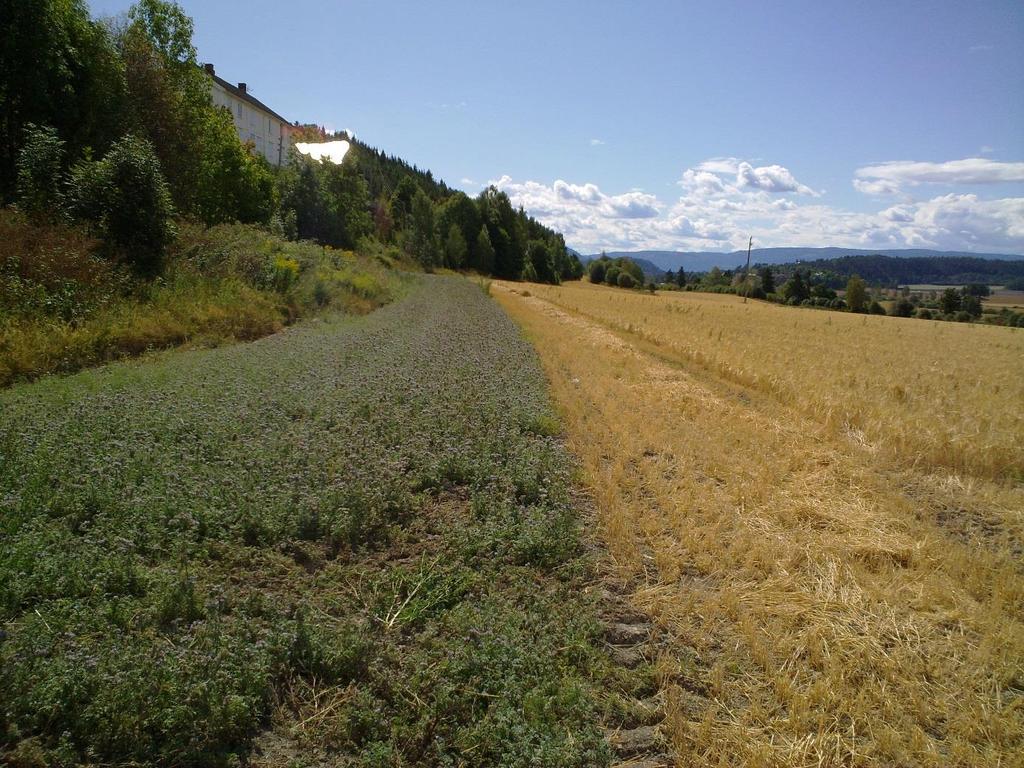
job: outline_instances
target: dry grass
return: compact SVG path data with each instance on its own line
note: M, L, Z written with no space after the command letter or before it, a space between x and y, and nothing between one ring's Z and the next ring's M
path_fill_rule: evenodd
M1010 330L870 318L741 303L733 297L696 295L648 296L586 286L531 287L528 298L511 285L495 283L491 291L536 342L585 477L598 502L602 535L622 573L635 584L634 602L653 617L669 637L661 667L670 706L666 725L681 765L852 766L1020 765L1024 747L1024 490L990 479L1020 465L1024 338ZM957 455L942 459L938 442Z
M1004 307L1011 308L1019 308L1024 307L1024 291L1019 291L1000 289L996 289L991 296L984 299L984 305L987 307L1000 308Z
M775 397L837 433L850 433L907 465L944 469L987 477L1024 477L1024 334L1015 329L790 308L756 301L745 305L735 296L693 293L665 293L655 297L580 283L558 288L537 288L536 294L618 331L626 331L658 346L662 354L697 364L717 376Z

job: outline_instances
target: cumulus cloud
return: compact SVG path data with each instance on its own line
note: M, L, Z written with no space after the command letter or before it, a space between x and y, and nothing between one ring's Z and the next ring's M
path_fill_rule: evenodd
M870 181L884 181L896 185L917 185L927 183L956 184L983 184L1013 182L1024 182L1024 162L1002 162L984 158L969 158L938 163L910 161L892 161L860 168L855 171L855 178Z
M574 201L585 204L595 204L601 202L604 196L596 185L588 183L583 185L578 185L570 184L562 180L556 180L553 186L553 190L555 194L559 199L567 201Z
M788 169L778 165L765 166L756 168L746 162L741 162L737 168L736 186L763 190L769 192L796 192L802 194L815 195L814 191L805 185L799 183Z
M684 172L681 183L686 188L706 194L735 193L739 191L761 191L774 194L791 192L804 195L817 196L816 192L808 186L799 182L788 168L777 164L761 166L754 166L751 162L733 157L720 157L707 160Z
M590 146L603 146L606 142L600 139L596 138L591 138L589 142Z
M705 195L709 195L726 192L726 188L725 184L721 178L713 172L699 168L697 169L688 169L684 172L680 183L683 187Z
M822 198L780 165L759 166L734 158L715 158L685 170L679 179L680 195L674 200L662 200L639 189L610 195L593 183L517 181L506 175L492 182L538 219L564 233L569 244L584 251L654 249L677 250L732 250L744 247L751 234L759 246L838 246L870 249L919 247L952 250L1024 253L1024 198L985 199L973 194L951 193L916 201L901 193L901 181L885 177L863 176L853 179L856 188L872 196L896 195L898 201L874 212L851 211L820 203Z
M606 195L594 183L574 184L558 179L550 187L534 182L516 184L506 174L498 180L490 183L510 194L515 201L529 210L548 215L559 213L570 213L588 218L615 219L633 219L652 218L659 215L660 203L655 196L636 190L618 195Z

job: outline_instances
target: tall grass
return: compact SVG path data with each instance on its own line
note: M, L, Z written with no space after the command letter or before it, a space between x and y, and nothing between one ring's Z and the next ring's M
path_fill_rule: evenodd
M153 281L141 281L128 270L98 255L97 242L79 228L56 225L37 226L12 209L0 211L0 386L54 372L69 372L107 361L182 344L207 346L265 336L304 316L328 307L350 313L365 313L391 300L400 286L396 276L372 257L322 248L310 243L287 242L253 226L227 225L209 228L183 223L163 276Z

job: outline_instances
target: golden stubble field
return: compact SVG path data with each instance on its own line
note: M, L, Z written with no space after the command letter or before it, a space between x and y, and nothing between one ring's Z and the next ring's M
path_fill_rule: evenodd
M1024 741L1024 335L1019 331L786 308L717 295L638 293L580 284L557 287L494 283L492 293L536 344L598 511L598 532L638 608L650 615L665 637L659 667L668 714L663 726L681 765L821 766L1021 765Z

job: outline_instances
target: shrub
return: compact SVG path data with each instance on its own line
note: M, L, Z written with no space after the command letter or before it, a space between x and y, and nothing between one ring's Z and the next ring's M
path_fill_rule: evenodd
M919 308L917 311L917 318L923 319L930 320L934 318L934 314L931 309L925 308Z
M591 283L599 284L604 282L606 269L605 263L599 260L591 263L589 267L588 276Z
M900 317L912 317L915 309L914 305L909 300L902 298L896 302L893 308L892 315Z
M616 282L619 287L628 288L632 288L636 285L634 278L627 272L620 272L617 277Z
M169 190L152 147L147 141L128 135L114 144L104 159L98 162L80 164L73 173L71 193L76 214L94 222L109 247L141 274L149 276L160 274L165 250L175 234L171 218L174 214Z
M617 280L621 270L618 266L612 265L606 269L604 277L604 282L610 285L617 285Z
M274 274L273 283L275 288L282 293L286 292L295 283L298 278L299 272L299 263L294 259L282 256L278 256L275 260L274 265Z
M868 309L869 314L878 315L885 315L886 313L884 307L876 300L872 300L872 301Z

